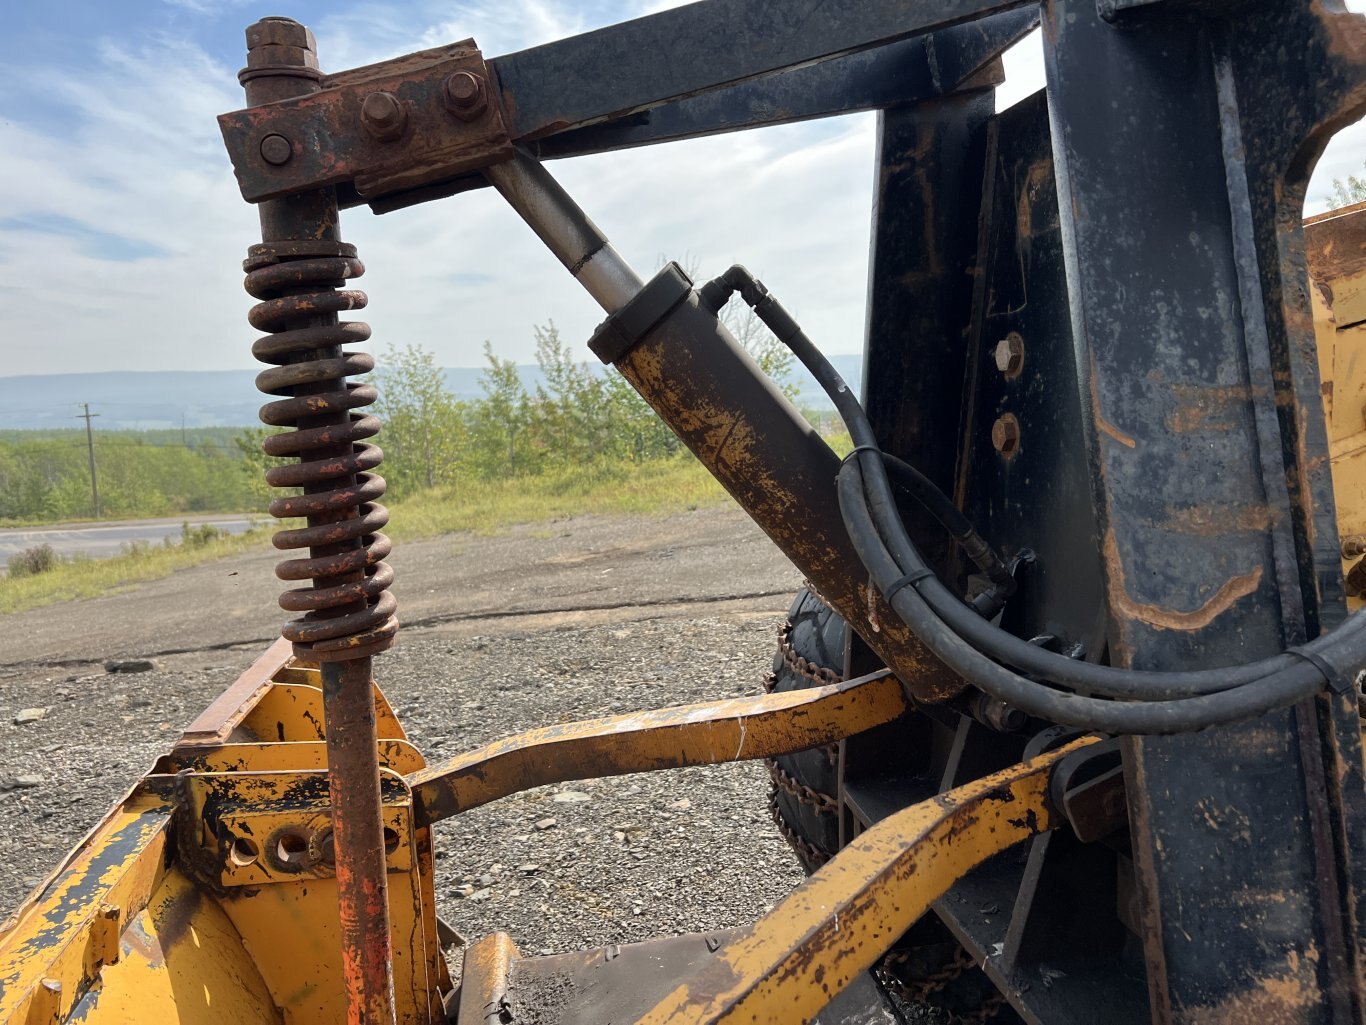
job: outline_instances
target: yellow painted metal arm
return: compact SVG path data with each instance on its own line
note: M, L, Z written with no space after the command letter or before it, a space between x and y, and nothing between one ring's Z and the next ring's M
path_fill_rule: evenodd
M908 708L898 679L886 671L847 682L811 689L641 712L542 728L509 737L407 777L423 822L437 821L522 790L554 782L758 758L802 750L844 738L898 718Z
M1063 756L1095 741L1088 738L910 807L864 832L771 912L729 943L722 952L639 1020L638 1025L795 1025L808 1022L841 990L870 966L961 877L985 859L1063 821L1047 800L1050 770Z

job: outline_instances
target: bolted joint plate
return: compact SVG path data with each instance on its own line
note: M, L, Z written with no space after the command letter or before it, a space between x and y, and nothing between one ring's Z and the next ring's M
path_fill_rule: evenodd
M468 40L322 78L320 92L220 115L219 124L244 199L252 203L319 187L338 186L343 207L447 181L510 158L514 152L504 120L495 79L472 40ZM366 127L361 114L367 97L386 92L400 104L406 123L402 131L383 139ZM446 84L451 76L464 73L481 83L487 100L472 114L464 110L458 117L450 109ZM261 142L270 135L280 135L292 144L292 159L275 166L262 159ZM264 45L293 45L282 39Z
M179 806L178 829L182 865L217 891L334 877L331 804L326 770L309 772L184 773L172 778ZM391 873L412 873L418 857L411 793L401 776L389 769L381 769L382 818L386 839L386 868Z

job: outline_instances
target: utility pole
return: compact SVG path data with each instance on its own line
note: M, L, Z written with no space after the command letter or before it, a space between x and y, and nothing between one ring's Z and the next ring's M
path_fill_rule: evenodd
M96 465L91 420L101 414L90 414L88 403L82 403L84 412L75 417L85 420L87 436L88 453L94 515L95 519L100 517L100 503L98 490Z

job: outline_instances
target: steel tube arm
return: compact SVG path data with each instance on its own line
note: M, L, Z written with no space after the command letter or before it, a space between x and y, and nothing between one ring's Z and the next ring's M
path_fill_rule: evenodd
M1063 757L1096 741L1085 739L955 789L890 816L863 833L766 916L747 929L643 1017L636 1025L778 1025L811 1021L833 997L870 966L956 882L987 858L1065 822L1048 798L1051 770Z
M820 688L654 710L541 728L506 738L407 777L419 817L425 822L437 821L529 788L556 782L775 756L829 743L896 719L909 707L895 677L885 672Z
M706 0L508 55L490 62L498 76L512 139L527 140L604 120L719 87L939 29L995 12L1028 5L1016 0L790 0L782 5L756 4L749 0Z

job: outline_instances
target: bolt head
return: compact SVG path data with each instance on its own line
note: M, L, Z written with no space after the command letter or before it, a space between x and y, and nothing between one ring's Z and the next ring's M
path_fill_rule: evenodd
M286 164L293 156L293 147L289 140L280 134L270 134L263 138L260 145L260 152L263 160L272 165L279 166Z
M307 28L293 19L278 17L267 17L248 27L246 31L246 42L249 50L265 46L287 46L312 51L317 50L312 32Z
M474 120L487 106L487 95L484 80L479 76L469 71L458 71L447 77L443 86L444 101L448 111L463 120Z
M1018 449L1021 437L1021 428L1018 420L1013 414L1007 413L997 419L993 424L991 432L992 443L995 450L1002 455L1008 458L1014 455Z
M1022 369L1024 357L1024 345L1021 336L1015 332L1011 332L1007 337L998 342L993 351L994 360L998 370L1008 378L1018 377Z
M408 118L406 108L398 98L389 92L378 91L369 94L364 98L361 108L361 122L366 131L381 141L394 141L405 132Z

